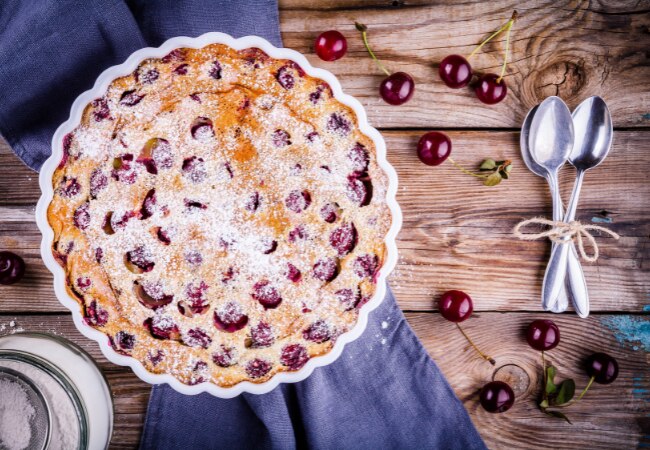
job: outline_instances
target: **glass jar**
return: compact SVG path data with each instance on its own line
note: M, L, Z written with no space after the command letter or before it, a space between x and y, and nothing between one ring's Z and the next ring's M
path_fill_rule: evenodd
M113 427L113 402L106 380L94 361L86 352L74 344L57 336L38 333L18 333L0 337L0 369L5 368L19 373L27 382L21 386L30 386L38 390L37 394L46 400L49 440L48 450L89 449L108 448Z

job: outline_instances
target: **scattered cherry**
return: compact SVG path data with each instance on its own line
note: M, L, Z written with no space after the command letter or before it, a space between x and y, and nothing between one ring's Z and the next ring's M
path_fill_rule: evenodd
M477 84L474 89L477 97L483 103L491 105L498 103L506 97L507 93L507 86L505 80L493 73L489 73L481 76Z
M485 410L491 413L501 413L507 411L513 406L515 398L514 392L510 386L504 382L500 381L493 381L486 384L482 389L480 395L480 403Z
M407 102L413 95L415 88L415 84L413 79L409 74L402 72L390 73L381 63L377 58L371 49L367 37L367 27L363 24L359 23L355 23L357 30L361 32L364 45L370 56L375 61L377 65L387 76L380 85L380 95L386 102L392 105L401 105Z
M442 164L450 155L452 148L452 144L450 138L444 133L433 131L423 135L418 142L417 149L417 153L420 160L426 165L435 166Z
M13 284L19 281L23 278L25 270L25 264L23 259L19 256L11 252L3 251L0 254L0 284L7 285Z
M619 371L616 359L607 354L598 352L591 355L587 360L587 373L593 380L600 384L609 384L616 380Z
M322 33L316 39L314 47L315 51L320 58L325 61L334 61L343 57L347 50L347 42L344 36L339 32L335 30L331 30Z
M473 311L473 302L469 295L459 290L451 290L444 293L441 297L439 303L440 312L445 319L456 323L461 322L469 318Z
M526 339L529 345L536 350L545 351L555 348L560 343L560 334L558 326L552 320L535 320L528 326Z
M401 105L407 102L412 97L415 87L414 79L408 74L404 72L396 72L385 78L380 85L380 95L386 102L392 105Z
M454 323L465 338L481 357L495 366L497 361L482 352L478 348L464 331L459 323L469 318L473 311L473 303L471 297L462 291L456 290L451 290L442 294L439 300L439 307L441 315L446 319Z
M444 83L449 87L456 89L464 87L468 85L473 75L471 67L467 59L460 55L453 54L446 57L442 60L439 66L439 74Z

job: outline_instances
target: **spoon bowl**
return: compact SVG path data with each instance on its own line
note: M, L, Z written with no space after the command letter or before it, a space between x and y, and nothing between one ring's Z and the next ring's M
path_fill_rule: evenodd
M613 132L613 125L609 110L602 97L594 96L582 102L572 113L575 130L575 138L574 145L569 157L569 162L578 170L589 170L599 165L607 156L611 147Z
M567 106L559 97L551 96L544 100L539 106L532 119L529 140L531 155L534 161L551 175L555 174L566 162L573 148L574 140L574 133L572 116Z

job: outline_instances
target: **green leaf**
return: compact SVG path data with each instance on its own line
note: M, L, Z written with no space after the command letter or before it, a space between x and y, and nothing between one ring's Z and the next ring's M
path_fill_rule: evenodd
M556 370L554 366L548 366L546 369L546 381L545 390L546 394L553 394L557 392L557 387L554 383L554 379L556 374Z
M496 162L492 159L487 159L482 162L480 166L480 170L492 170L496 168L497 166Z
M502 178L501 174L497 172L490 174L485 180L483 184L486 186L495 186L499 184L501 182Z
M544 399L539 405L542 410L549 407L549 403L548 400Z
M566 420L569 424L573 424L572 423L566 415L559 411L555 411L543 410L544 413L549 416L558 418Z
M571 379L566 379L559 385L559 389L556 397L554 401L554 405L562 405L567 403L574 397L575 391L575 382Z
M509 165L506 165L504 169L506 173L510 173L512 169L512 164L507 164Z

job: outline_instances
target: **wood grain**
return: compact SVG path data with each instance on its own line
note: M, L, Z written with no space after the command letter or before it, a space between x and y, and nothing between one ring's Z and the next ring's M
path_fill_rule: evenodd
M497 368L509 364L517 364L530 378L529 387L517 398L514 408L501 415L486 414L477 403L476 392L492 378L495 368L481 359L472 351L454 325L431 313L407 313L407 319L431 356L445 374L490 448L551 448L589 448L594 449L633 448L642 443L650 444L644 434L650 425L649 380L647 368L650 362L648 353L619 345L609 329L602 324L613 316L604 315L580 321L564 316L556 318L562 333L561 345L547 354L548 360L558 368L558 379L574 378L579 389L585 386L587 378L582 369L582 361L595 350L615 354L620 364L620 377L610 386L595 385L582 400L565 411L573 422L573 426L545 416L537 409L535 401L541 389L538 374L541 370L539 353L527 347L523 334L528 323L541 315L522 313L513 314L487 313L476 314L462 326L482 349L497 360ZM97 344L85 338L77 331L68 315L0 316L0 335L16 330L48 332L64 336L87 350L105 372L115 401L115 429L111 448L134 448L138 444L149 394L149 386L139 380L128 370L109 363L102 355ZM390 322L385 335L390 336ZM14 319L14 328L8 325ZM648 321L647 316L637 318Z
M314 65L332 71L340 80L345 91L361 100L367 110L371 123L377 127L472 128L486 127L519 128L528 109L550 95L560 95L572 108L589 95L602 95L611 107L615 126L646 127L650 125L650 92L643 81L650 77L649 34L650 18L648 1L592 2L570 0L463 2L314 0L310 1L288 0L281 2L281 26L284 45L304 53ZM438 73L438 63L449 54L469 55L476 45L506 21L515 9L521 14L512 33L512 50L507 79L509 94L502 103L489 107L481 104L469 88L456 90L448 88L441 82ZM369 25L370 41L375 52L391 71L406 71L414 77L417 87L413 98L401 107L389 106L378 97L377 90L383 75L367 55L354 25L355 20ZM333 63L322 62L313 52L313 43L318 33L328 29L337 29L347 37L349 51L346 57ZM475 71L499 73L503 58L505 36L484 47L485 51L469 60Z
M511 233L515 224L525 218L550 215L550 198L544 181L527 170L519 155L518 132L464 131L448 132L454 144L454 159L470 169L487 156L513 160L513 177L496 187L488 188L457 170L449 163L434 168L423 165L415 157L414 148L421 133L413 131L385 132L390 160L397 170L400 182L398 199L404 214L404 225L398 239L400 262L390 281L403 310L431 310L435 308L434 298L448 288L463 288L475 298L477 310L494 311L524 310L538 312L542 278L551 246L546 242L515 241ZM650 131L620 131L615 134L614 145L609 157L600 167L586 176L577 219L589 223L594 217L612 221L607 226L622 236L620 241L598 237L601 255L597 263L583 265L590 290L593 311L642 311L648 302L647 294L650 290L650 268L647 264L650 254L650 188L647 169L650 164ZM26 258L28 265L27 282L0 289L6 296L0 303L0 311L65 311L52 295L51 277L39 256L40 234L33 220L33 206L39 195L36 177L11 166L0 166L0 179L15 179L17 184L0 191L0 247L15 250ZM575 171L566 169L562 175L563 196L568 199ZM6 146L0 146L0 159L9 152Z

